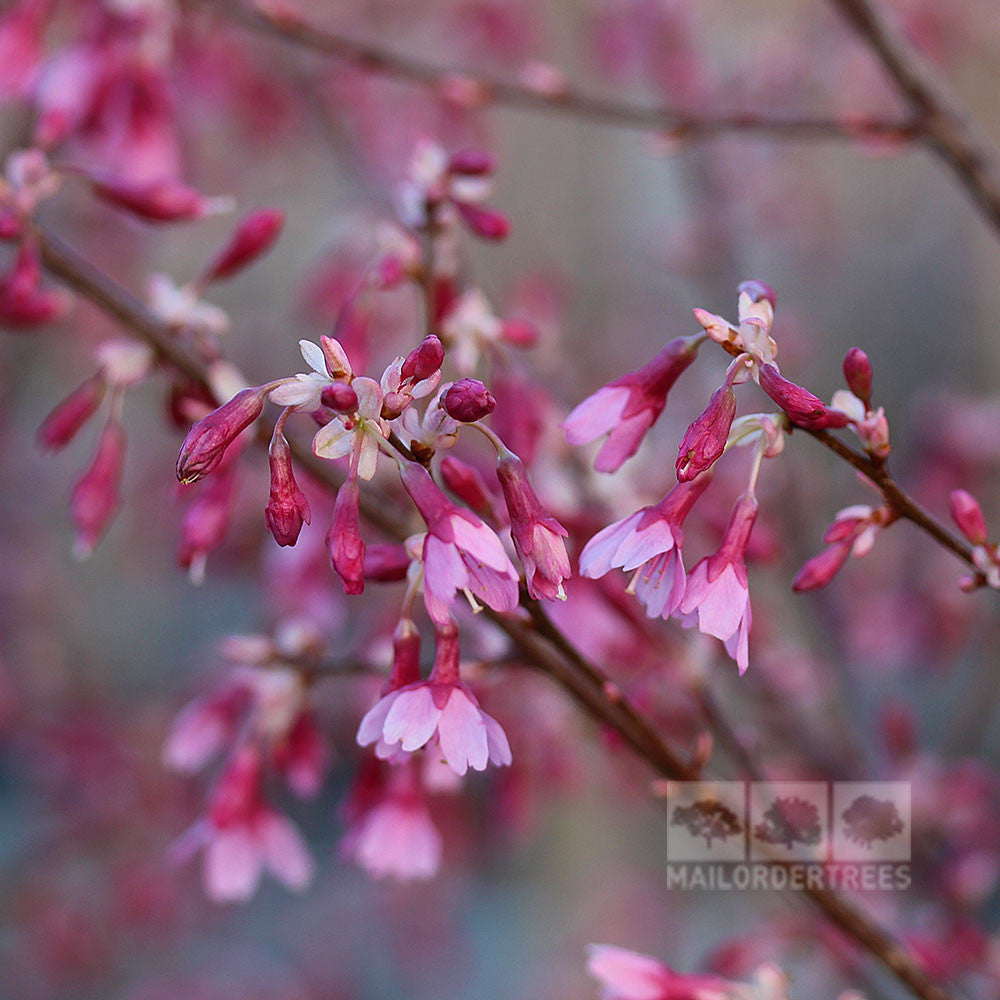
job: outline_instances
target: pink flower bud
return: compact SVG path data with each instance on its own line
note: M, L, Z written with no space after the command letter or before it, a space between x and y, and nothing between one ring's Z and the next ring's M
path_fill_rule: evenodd
M971 544L975 546L981 546L986 544L988 540L988 533L983 513L978 501L968 492L958 488L950 494L950 507L951 515L956 524Z
M176 469L177 479L183 483L193 483L216 469L222 460L227 449L239 435L261 415L268 390L268 386L243 389L226 403L198 421L190 428L179 453Z
M304 524L311 523L311 513L308 501L296 483L293 472L289 447L283 435L276 432L270 443L268 453L270 473L270 489L269 500L265 510L265 523L279 546L294 546Z
M185 512L181 528L181 537L178 549L178 564L189 572L193 580L199 583L204 577L207 556L224 542L231 520L236 488L235 464L228 460L225 465L201 487L196 492L193 500Z
M119 492L122 475L126 440L123 428L117 420L111 419L102 432L95 458L92 465L76 484L71 495L70 510L76 532L75 553L84 558L92 552L112 521L120 506Z
M869 408L871 399L873 371L868 357L864 351L857 347L853 347L846 354L843 363L843 371L848 388Z
M448 159L448 173L466 176L481 176L495 173L495 162L492 156L487 152L475 149L465 149L454 154Z
M784 378L773 364L760 365L759 376L761 388L783 409L794 424L809 427L826 415L827 409L823 401L807 390Z
M495 399L481 382L475 379L465 378L454 383L445 393L443 404L445 411L456 420L467 423L479 420L492 413L496 405Z
M365 556L365 578L377 582L395 582L405 579L411 562L410 556L403 545L388 543L374 543L366 547Z
M68 310L70 301L63 289L43 289L41 285L42 271L37 249L27 241L22 241L12 270L0 279L0 323L13 328L22 329L32 328L61 318Z
M537 497L521 460L508 450L498 457L497 473L511 520L511 533L519 557L524 567L529 594L536 599L564 599L563 581L570 576L571 570L563 538L568 534L565 528L545 511Z
M509 220L499 212L466 202L455 202L456 207L465 223L471 231L482 238L494 241L504 240L509 234L510 230Z
M504 320L502 327L501 336L504 341L520 348L530 348L536 345L539 339L539 332L537 327L529 321L520 319Z
M738 294L746 294L755 302L759 302L763 300L767 300L773 308L777 308L776 293L767 283L758 280L748 280L738 284Z
M127 180L113 179L92 179L93 188L98 197L145 220L153 222L171 222L198 219L220 210L223 206L223 201L205 197L195 190L179 182L171 180L138 183Z
M343 382L338 382L323 388L321 395L321 401L323 405L342 413L354 413L358 406L358 399L356 391L350 384Z
M843 566L851 551L852 539L838 541L810 559L800 568L793 581L792 588L795 592L803 592L820 588L826 586Z
M400 375L403 380L411 378L418 382L428 378L440 369L444 359L444 349L439 338L432 334L424 338L420 345L407 356L402 366Z
M206 270L203 280L205 283L226 279L237 273L267 251L279 237L285 221L284 213L276 209L262 209L247 216L239 225L228 243Z
M100 374L95 374L80 385L67 397L46 417L38 431L38 440L42 447L51 450L59 450L70 442L97 410L105 395L106 385Z
M380 693L384 695L421 680L420 663L420 636L412 620L403 617L398 624L393 637L393 658L390 676Z
M736 408L736 397L728 381L714 392L706 409L688 428L681 442L676 463L677 478L681 482L689 482L711 467L723 453Z
M453 456L448 456L441 461L440 472L445 485L469 507L482 517L489 518L493 516L493 497L477 469Z
M359 595L364 591L365 545L360 533L359 516L360 493L357 478L351 477L339 489L335 504L333 518L326 540L332 563L342 582L344 591L348 595Z

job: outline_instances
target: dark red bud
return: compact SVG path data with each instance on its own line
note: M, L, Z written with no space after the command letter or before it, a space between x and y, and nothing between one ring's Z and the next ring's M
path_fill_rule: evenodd
M983 513L978 501L968 492L959 488L950 494L950 509L953 520L972 545L985 545L988 540L988 532Z
M201 218L213 211L215 205L212 199L207 198L188 186L172 180L139 183L118 179L95 179L91 182L98 197L143 219L153 222L166 222L183 221Z
M358 406L358 398L356 392L350 384L342 382L337 382L324 388L321 394L321 401L323 405L342 413L354 413Z
M364 572L366 579L378 582L395 582L405 579L410 565L411 559L403 545L388 543L374 543L366 547Z
M453 154L448 160L448 171L452 174L457 174L465 176L480 176L492 174L495 170L495 161L489 153L475 149L466 149Z
M475 468L453 456L448 456L441 462L440 469L442 479L447 487L476 513L487 518L492 517L493 507L493 498L483 478Z
M510 234L510 222L502 213L465 202L456 202L456 207L469 229L482 238L495 241L503 240Z
M177 478L183 483L192 483L213 471L220 464L227 449L239 435L260 416L268 390L264 387L243 389L226 403L198 421L191 427L182 445L176 467Z
M865 352L859 348L853 347L846 354L843 363L843 371L847 385L851 392L869 406L871 400L873 375L871 363Z
M97 410L104 397L106 385L100 374L96 374L84 382L59 404L52 411L44 420L38 432L38 440L42 447L51 450L58 450L68 444Z
M518 319L504 321L501 334L503 340L520 348L531 348L538 342L539 336L538 328L530 321Z

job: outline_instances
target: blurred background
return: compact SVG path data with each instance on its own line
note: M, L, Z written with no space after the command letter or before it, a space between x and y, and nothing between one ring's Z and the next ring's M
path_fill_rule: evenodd
M517 777L476 776L434 808L446 850L436 879L407 885L374 880L339 856L344 799L359 763L352 732L379 686L369 679L330 679L315 692L331 747L331 771L318 800L287 805L319 863L316 881L300 896L267 881L245 907L206 903L195 865L172 866L167 849L200 813L207 782L167 771L160 753L172 716L219 675L218 642L230 634L267 632L284 613L281 584L300 567L261 530L267 466L248 453L233 523L199 587L175 564L182 505L172 473L181 433L164 418L165 383L153 377L127 393L124 416L129 438L121 514L91 559L74 561L66 498L96 446L93 427L56 456L38 450L35 430L52 407L94 369L94 345L118 331L82 301L59 324L0 337L0 881L0 996L14 1000L282 1000L580 997L597 995L584 970L584 945L600 940L651 953L686 972L712 967L742 978L764 958L789 970L795 997L832 997L851 984L882 998L900 993L818 926L804 903L774 895L668 891L662 804L648 794L650 775L547 682L518 669L488 676L489 705L526 767ZM894 473L943 521L952 488L971 489L996 524L1000 465L1000 241L944 167L919 145L844 138L787 141L741 135L693 142L551 112L495 106L469 112L447 95L324 58L233 22L223 4L81 1L54 5L44 51L55 53L107 18L144 18L159 25L154 56L168 80L185 180L208 194L232 194L240 212L271 204L288 215L282 239L267 257L208 297L231 316L224 352L256 383L302 369L295 343L330 331L420 138L491 150L499 164L491 204L509 216L512 235L500 245L463 241L462 276L484 291L498 314L531 318L541 338L518 362L545 405L535 482L560 517L595 529L660 496L671 482L677 441L721 378L723 361L705 349L637 456L612 478L558 471L578 463L559 441L558 420L590 391L647 361L667 339L695 332L693 306L735 318L737 282L760 277L778 290L776 330L784 373L826 399L841 386L840 360L851 345L867 350L892 429ZM841 506L873 502L874 493L803 435L793 435L783 456L765 469L752 584L756 642L746 677L713 653L707 684L775 777L815 776L806 744L847 777L911 780L925 848L913 892L861 900L918 946L929 967L962 982L969 996L995 996L998 971L998 606L994 595L958 591L962 566L903 523L820 593L793 597L789 582ZM519 78L529 66L552 65L587 92L688 109L895 118L905 112L869 54L824 2L612 0L542 4L505 0L313 1L301 8L315 24L441 66ZM141 297L151 272L189 280L230 234L232 217L154 228L96 201L72 175L41 211L45 224ZM884 0L904 32L999 142L1000 9L986 1ZM386 664L384 635L397 601L375 588L349 604L332 573L311 591L331 647ZM637 666L627 619L611 619L595 655L681 741L695 735L683 697L646 653ZM422 335L417 295L405 287L378 299L366 335L373 374ZM4 152L30 143L33 102L21 94L0 105ZM712 520L691 529L697 554L710 550L743 474L739 458ZM321 545L330 507L315 499L310 545ZM722 752L712 767L735 773Z

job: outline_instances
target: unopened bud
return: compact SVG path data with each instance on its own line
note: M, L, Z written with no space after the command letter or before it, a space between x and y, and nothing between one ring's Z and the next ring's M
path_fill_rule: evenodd
M190 429L182 445L176 467L177 479L183 483L193 483L214 470L221 462L226 451L236 438L260 416L268 390L267 386L244 389L222 406L195 423Z
M153 222L170 222L192 220L228 210L232 205L229 198L208 198L188 186L172 180L138 183L117 179L95 179L91 182L98 197L143 219Z
M117 420L111 419L103 430L93 464L76 484L71 495L70 508L76 531L75 553L82 558L89 555L105 532L119 509L120 503L119 492L123 468L126 439L123 428Z
M771 364L760 365L759 376L761 388L783 409L794 424L811 426L826 415L827 409L823 401L812 393L782 376L775 365Z
M453 456L448 456L441 461L440 470L442 479L447 487L467 505L479 515L488 518L493 516L493 499L480 473L472 466Z
M487 152L475 149L465 149L454 154L449 158L448 165L449 173L467 176L480 176L492 174L495 170L495 162L492 156Z
M851 550L851 540L847 539L832 545L810 559L800 568L793 581L792 588L794 592L803 592L820 588L826 586L846 562Z
M482 238L494 241L504 240L509 234L510 230L509 220L499 212L466 202L455 202L456 207L469 229Z
M358 399L356 391L350 384L343 382L338 382L325 387L321 394L321 401L323 405L342 413L354 413L358 406Z
M298 486L294 477L289 446L283 435L277 432L272 438L268 451L270 478L270 490L268 503L265 509L265 521L269 531L280 546L293 546L296 542L304 524L311 523L311 513L308 501Z
M474 379L464 378L453 384L445 394L443 402L445 411L452 417L461 422L473 422L481 419L493 412L497 402L482 382Z
M846 354L843 363L843 371L848 388L870 409L873 375L871 363L865 352L857 347L853 347Z
M754 279L741 282L738 286L738 293L748 295L754 303L766 300L771 304L772 308L776 308L777 304L776 297L776 293L773 288L763 281Z
M417 381L421 381L431 376L440 369L444 359L444 349L439 338L432 334L424 338L424 341L405 358L400 374L402 379L413 379Z
M364 571L366 579L378 582L395 582L405 579L411 562L410 556L403 545L391 543L376 543L366 546Z
M99 373L85 381L60 403L55 408L45 419L39 429L38 436L39 443L46 449L57 450L68 444L97 410L105 395L106 383Z
M205 283L226 279L237 273L267 251L279 237L285 221L284 213L276 209L262 209L247 216L239 225L230 240L207 269L203 280Z
M988 540L988 533L983 513L978 501L968 492L958 488L950 494L950 509L952 518L970 543L975 546L985 545Z

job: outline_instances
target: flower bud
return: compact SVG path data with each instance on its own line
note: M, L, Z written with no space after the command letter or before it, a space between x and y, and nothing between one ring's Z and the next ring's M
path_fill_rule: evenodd
M773 364L760 365L759 378L761 387L787 414L793 424L811 426L826 415L827 409L822 400L804 388L784 378Z
M358 399L356 391L350 384L343 382L338 382L323 388L321 395L321 401L323 405L342 413L352 413L356 411L358 406Z
M403 380L412 378L416 381L422 381L431 376L440 369L444 359L444 349L439 338L432 334L424 338L420 345L409 354L403 363L400 374Z
M753 279L742 282L738 285L738 293L748 295L753 302L758 302L766 300L771 304L772 308L776 308L777 304L776 297L776 292L766 283L762 281Z
M366 546L364 571L366 579L382 583L395 582L405 579L411 562L410 556L404 545L391 543L376 543Z
M45 289L41 287L42 270L37 249L27 241L22 241L12 270L0 279L0 323L15 329L28 329L59 319L68 311L71 299L63 289Z
M197 491L182 520L180 543L178 549L178 564L188 571L193 582L201 583L204 578L207 556L224 542L232 516L237 480L234 463L228 460L223 467Z
M705 410L688 428L680 445L676 465L677 478L681 482L688 482L711 467L723 453L736 408L736 397L728 381L714 392Z
M208 267L202 280L206 283L226 279L237 273L267 251L279 237L285 221L284 213L276 209L262 209L247 216L239 225L228 243Z
M493 498L480 473L472 466L453 456L446 456L439 465L442 479L448 489L479 515L488 519L493 517Z
M479 420L492 413L496 405L495 400L480 380L465 378L454 383L445 394L443 402L445 411L456 420L467 423Z
M970 543L975 546L981 546L986 544L988 540L988 533L983 513L978 501L968 492L959 488L950 494L950 509L952 518Z
M846 354L843 363L843 370L846 383L853 394L863 401L866 408L870 408L873 372L869 359L865 352L857 347L853 347Z
M800 568L793 581L792 588L794 592L803 592L820 588L826 586L846 562L851 550L852 540L848 539L832 545L810 559Z
M290 450L286 440L282 434L276 432L270 443L268 452L270 475L270 489L269 500L265 510L265 521L269 531L280 546L294 546L304 524L311 523L311 511L307 500L295 481L292 467Z
M518 319L504 321L501 330L501 338L506 342L521 348L531 348L539 341L539 329L528 320Z
M123 428L116 419L111 419L106 425L101 435L97 452L92 465L77 483L73 490L70 501L71 516L76 529L75 553L80 559L90 555L109 526L121 504L119 492L122 475L126 440Z
M93 188L98 197L147 221L156 222L188 221L227 210L231 204L229 198L208 198L188 186L172 180L137 183L126 180L112 178L108 179L92 179Z
M494 241L504 240L510 232L510 224L508 219L499 212L466 202L455 202L455 206L459 212L463 220L470 230L482 238Z
M475 149L466 149L455 153L448 160L448 173L466 176L481 176L495 173L495 162L492 156L487 152Z
M86 380L67 397L46 417L38 431L38 440L42 447L51 450L58 450L68 444L97 410L105 395L106 383L99 373Z
M326 540L332 563L342 582L344 591L348 595L362 594L364 587L365 545L360 533L359 516L360 493L357 478L351 477L338 490L332 521Z
M256 387L242 390L226 403L198 421L191 427L182 445L176 467L177 479L183 483L194 483L218 467L227 449L239 435L260 416L269 387Z
M403 617L396 627L393 638L393 657L390 676L381 692L383 696L406 685L421 681L420 666L420 636L412 620Z

